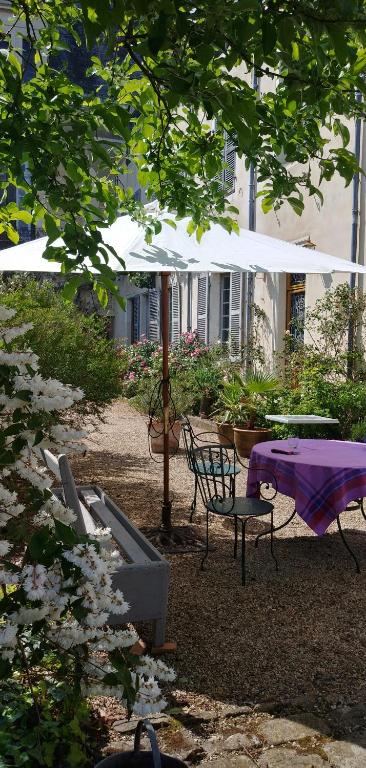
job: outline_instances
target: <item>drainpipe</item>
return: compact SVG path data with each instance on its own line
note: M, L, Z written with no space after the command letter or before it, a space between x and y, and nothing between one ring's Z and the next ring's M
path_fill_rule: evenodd
M248 202L248 225L249 231L256 231L256 204L257 182L256 165L252 162L249 169ZM246 343L249 343L252 331L253 315L254 283L255 277L253 273L247 273L246 284L246 298L247 302L246 309ZM252 77L252 86L253 90L258 91L259 83L255 70L253 70ZM246 372L249 373L252 366L252 361L249 361L247 356L246 365Z
M187 290L187 331L192 332L192 273L188 271Z
M352 202L352 216L351 239L351 261L357 264L358 242L359 218L360 217L359 202L360 178L360 172L355 172L353 179ZM361 118L357 118L355 124L355 138L354 153L358 166L360 163L361 137ZM350 317L348 329L348 352L350 356L354 351L354 323ZM349 359L347 365L347 374L348 378L352 378L353 368L353 360ZM352 291L356 286L356 273L351 273L349 282L350 288ZM359 104L362 100L362 94L356 90L355 99Z

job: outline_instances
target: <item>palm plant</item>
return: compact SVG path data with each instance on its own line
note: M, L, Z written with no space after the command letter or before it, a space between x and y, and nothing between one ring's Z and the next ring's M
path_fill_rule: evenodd
M279 386L277 379L271 374L267 374L258 372L254 372L245 379L238 373L234 373L229 381L225 382L217 400L217 408L213 413L216 417L218 422L246 426L250 429L254 429L258 420L258 416L265 403L266 396L274 392Z
M240 405L239 404L240 416L240 423L246 422L248 429L255 429L257 424L259 411L262 409L267 396L274 392L279 386L277 379L271 374L258 372L254 372L244 379L238 374L235 374L235 380L241 390Z

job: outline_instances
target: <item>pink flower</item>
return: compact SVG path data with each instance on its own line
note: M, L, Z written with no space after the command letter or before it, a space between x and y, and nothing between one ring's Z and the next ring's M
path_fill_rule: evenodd
M134 381L135 379L135 373L131 371L128 375L128 379L131 381Z

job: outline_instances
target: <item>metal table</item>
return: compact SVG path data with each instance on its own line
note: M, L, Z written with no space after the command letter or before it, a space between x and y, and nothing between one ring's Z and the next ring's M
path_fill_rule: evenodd
M327 424L339 424L339 420L337 419L310 414L301 414L297 415L293 414L276 414L272 415L265 415L266 420L279 423L286 424L302 425Z

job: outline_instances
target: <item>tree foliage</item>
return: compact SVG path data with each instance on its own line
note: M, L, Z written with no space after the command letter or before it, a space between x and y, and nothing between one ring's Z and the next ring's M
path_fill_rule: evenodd
M62 261L65 271L84 269L87 256L96 268L101 300L107 288L113 290L113 274L106 264L109 248L101 244L100 228L108 226L118 214L128 213L145 223L148 238L162 227L135 198L136 178L149 200L156 198L163 209L191 217L190 231L199 238L214 220L230 229L234 226L229 205L217 177L221 168L224 131L229 133L246 165L257 163L264 211L287 200L299 215L303 209L303 192L322 198L318 184L338 173L349 183L357 167L349 142L348 120L364 113L364 105L355 98L355 90L365 93L366 43L366 3L361 0L198 0L194 3L169 0L84 0L80 3L14 0L9 4L14 17L0 29L1 42L10 47L0 55L1 120L0 167L4 197L0 212L0 228L14 243L17 239L15 224L18 220L44 226L49 239L46 257ZM69 67L59 65L60 57L67 61L68 40L90 51L82 60L82 78L75 78ZM25 43L20 57L14 47L9 30L22 23ZM6 201L6 189L11 184L24 193L21 205ZM263 92L260 98L251 83L251 72L263 78ZM65 248L51 248L62 228ZM316 158L315 170L310 168L309 158Z
M19 321L33 324L24 337L24 347L30 345L39 358L39 365L42 375L47 378L56 378L84 391L84 399L76 405L78 412L84 416L89 415L101 414L106 406L120 394L121 366L112 342L105 337L105 320L94 315L86 316L72 302L65 302L60 294L50 282L41 284L34 280L20 280L0 282L0 297L3 304L16 310Z

